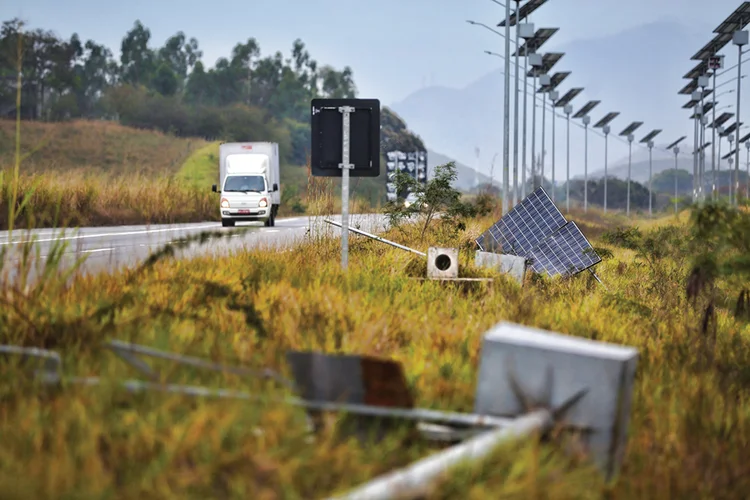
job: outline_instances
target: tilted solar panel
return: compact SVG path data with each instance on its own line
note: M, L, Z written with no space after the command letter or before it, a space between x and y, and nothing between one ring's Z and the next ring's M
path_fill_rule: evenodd
M601 262L600 258L584 235L575 223L571 221L566 224L556 232L533 249L528 256L530 260L530 266L533 271L540 274L546 272L551 276L562 274L577 274Z
M565 225L567 221L543 188L539 187L511 210L476 240L477 244L482 251L499 252L519 256L528 256L532 249L549 236Z

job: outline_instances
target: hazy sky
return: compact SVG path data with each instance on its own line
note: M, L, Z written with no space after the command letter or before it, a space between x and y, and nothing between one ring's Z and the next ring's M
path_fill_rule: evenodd
M110 47L117 55L123 35L138 18L151 30L153 45L160 45L178 30L198 39L204 54L204 62L213 65L216 59L229 54L234 43L254 36L259 42L264 55L280 50L288 54L293 40L298 37L305 42L312 56L320 63L329 63L337 67L352 66L361 97L378 97L385 105L402 99L415 90L429 84L462 87L495 68L500 61L482 53L486 49L502 52L502 39L482 28L468 25L465 21L469 19L495 26L504 16L504 8L490 0L382 0L376 1L304 0L183 0L170 2L153 0L104 1L99 0L4 0L0 4L0 19L5 20L18 16L27 21L32 28L43 27L68 38L75 31L84 39L93 39ZM741 3L736 0L551 0L531 16L537 27L558 26L560 30L546 48L574 39L595 37L659 19L670 18L692 27L706 30L706 42L710 39L712 29Z

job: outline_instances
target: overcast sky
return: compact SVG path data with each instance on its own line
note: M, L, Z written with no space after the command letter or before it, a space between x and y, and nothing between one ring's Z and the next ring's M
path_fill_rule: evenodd
M376 1L312 0L182 0L178 1L138 0L119 1L87 0L3 0L0 4L0 18L6 20L17 16L27 21L32 28L43 27L68 38L75 31L84 39L93 39L110 47L117 55L123 35L138 18L151 30L153 45L160 45L179 29L199 40L206 64L213 65L216 59L229 54L234 44L253 36L258 40L264 55L280 50L288 55L293 39L301 37L318 63L328 63L337 67L352 66L361 97L377 97L385 104L400 100L421 87L429 84L462 87L497 67L498 60L482 53L487 49L502 52L502 39L481 28L466 24L467 18L494 26L503 18L505 9L492 0L383 0ZM551 0L533 14L531 20L538 27L556 26L561 28L554 38L555 45L574 39L597 37L655 20L669 18L699 30L706 30L706 42L710 39L713 28L741 3L736 0Z

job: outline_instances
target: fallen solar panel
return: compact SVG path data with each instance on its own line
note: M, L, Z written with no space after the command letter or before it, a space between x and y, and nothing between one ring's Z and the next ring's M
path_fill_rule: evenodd
M573 222L566 219L542 187L540 187L528 196L479 237L476 242L481 251L506 254L527 258L533 271L541 274L545 272L551 276L562 275L574 275L588 269L602 261L578 226Z

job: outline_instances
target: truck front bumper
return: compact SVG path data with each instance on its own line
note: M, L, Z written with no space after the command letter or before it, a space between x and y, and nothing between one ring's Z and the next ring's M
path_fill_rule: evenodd
M246 209L228 209L222 208L221 211L222 218L238 221L251 221L264 220L269 219L271 211L270 207L264 207L266 208Z

